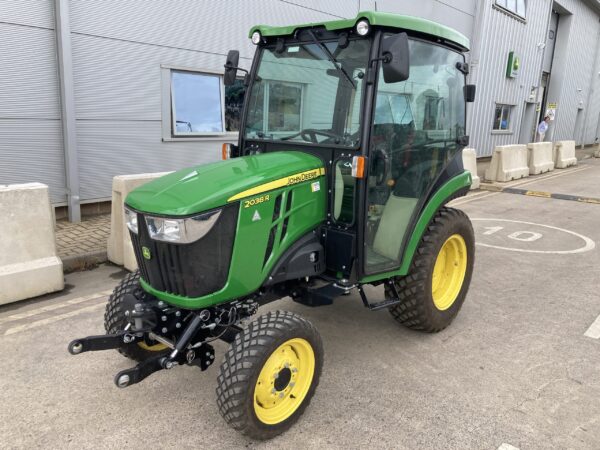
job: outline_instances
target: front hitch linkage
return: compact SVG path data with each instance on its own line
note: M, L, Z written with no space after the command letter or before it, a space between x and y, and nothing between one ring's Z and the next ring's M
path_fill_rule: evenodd
M202 324L203 318L198 314L193 314L193 318L183 332L169 355L158 355L141 362L135 367L119 372L114 379L116 385L121 388L136 384L155 372L164 369L170 369L179 364L195 365L205 371L215 360L213 347L205 343L195 348L190 348L184 351ZM92 336L74 340L68 346L68 352L74 355L89 351L96 351L112 349L118 349L122 343L130 343L140 340L141 330L123 330L113 334ZM150 330L142 330L146 332Z

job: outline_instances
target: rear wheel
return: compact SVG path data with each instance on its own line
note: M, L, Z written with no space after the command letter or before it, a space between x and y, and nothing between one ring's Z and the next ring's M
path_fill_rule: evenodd
M140 275L139 270L127 275L117 286L109 298L106 308L104 318L104 326L107 334L115 333L124 329L128 322L124 312L134 310L135 303L143 303L148 295L142 288L139 283ZM156 355L162 352L166 353L168 349L164 344L152 341L143 341L129 344L124 343L119 347L118 351L125 356L139 362Z
M400 323L410 328L427 332L437 332L447 327L455 317L463 304L470 284L474 261L474 234L470 220L462 211L451 208L443 207L437 214L429 225L415 254L409 274L394 281L401 302L390 308L391 315ZM391 290L386 285L386 297L392 297Z
M271 438L284 432L296 422L308 405L317 387L323 363L323 352L321 339L315 328L306 320L292 312L276 311L267 314L254 321L244 330L238 334L224 358L218 378L217 401L220 412L226 421L235 429L252 438L262 440Z

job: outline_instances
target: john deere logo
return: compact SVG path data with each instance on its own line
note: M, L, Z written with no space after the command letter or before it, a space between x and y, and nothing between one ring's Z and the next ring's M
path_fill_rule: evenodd
M151 252L149 248L144 246L142 248L142 253L144 258L149 260L150 258L151 260Z

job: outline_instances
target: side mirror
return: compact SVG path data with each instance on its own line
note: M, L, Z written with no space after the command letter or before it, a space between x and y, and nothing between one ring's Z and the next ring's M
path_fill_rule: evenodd
M235 50L230 50L228 53L225 66L224 79L224 85L228 86L234 84L236 79L239 60L239 51Z
M463 93L465 102L474 102L475 98L476 89L476 85L472 84L468 84L464 86L463 87Z
M383 78L386 83L392 83L404 81L408 79L410 74L408 37L406 33L398 33L384 38L382 44L383 72Z

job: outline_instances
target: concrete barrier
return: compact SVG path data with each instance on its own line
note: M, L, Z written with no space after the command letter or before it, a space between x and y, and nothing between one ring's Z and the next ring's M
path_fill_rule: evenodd
M56 252L53 212L50 204L48 187L40 183L27 183L29 184L0 185L0 216L2 220L2 232L0 236L0 305L26 299L48 293L62 290L64 286L62 263Z
M115 176L113 179L112 194L111 217L111 228L107 248L107 255L109 260L115 264L124 266L128 270L133 271L137 269L137 265L128 229L124 220L124 203L125 199L129 193L136 188L148 182L172 172L163 172L159 173L151 173Z
M553 158L555 165L555 167L560 169L569 167L570 166L577 165L577 159L575 153L575 141L558 141L554 143L553 150Z
M462 152L462 156L464 169L470 171L472 179L471 189L479 189L480 185L480 178L477 173L476 153L475 149L471 148L464 148Z
M497 146L494 150L490 165L485 172L485 179L491 181L497 181L504 182L529 176L528 158L527 157L528 153L526 145L507 145L505 146Z
M535 143L531 143L527 145L528 153L528 164L530 175L535 175L554 170L553 147L551 142L539 142Z

